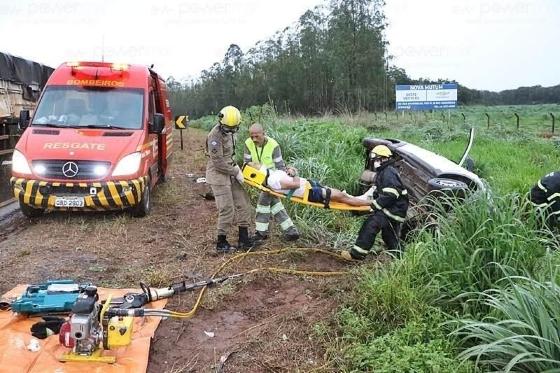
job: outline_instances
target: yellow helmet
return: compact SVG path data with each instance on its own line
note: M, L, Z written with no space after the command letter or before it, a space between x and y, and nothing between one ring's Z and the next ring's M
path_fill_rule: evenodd
M383 145L376 145L371 151L371 155L372 157L377 156L389 158L390 157L393 155L391 151L387 146Z
M241 121L241 113L236 107L232 106L227 106L222 109L218 115L219 121L222 124L228 127L235 127L239 125Z

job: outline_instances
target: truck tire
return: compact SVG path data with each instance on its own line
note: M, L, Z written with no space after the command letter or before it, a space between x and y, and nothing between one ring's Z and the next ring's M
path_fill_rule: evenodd
M148 177L142 196L141 201L135 206L131 210L131 215L135 217L144 217L150 212L151 206L151 191L150 180Z
M468 185L461 181L452 179L444 178L433 178L428 180L428 188L430 194L441 195L460 198L464 198L468 190Z
M44 209L40 209L34 208L25 204L20 201L19 204L20 209L24 216L25 216L29 218L33 218L41 216L44 212L45 210Z

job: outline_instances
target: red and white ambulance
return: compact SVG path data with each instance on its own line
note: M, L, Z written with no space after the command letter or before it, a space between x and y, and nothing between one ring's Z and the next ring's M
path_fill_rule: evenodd
M134 216L144 216L150 211L150 193L157 183L164 180L172 151L172 114L167 96L165 81L151 69L145 66L99 62L70 62L60 66L50 76L34 113L31 117L28 110L20 113L20 124L25 130L13 152L11 185L23 213L28 216L37 216L49 209L76 210L130 210Z

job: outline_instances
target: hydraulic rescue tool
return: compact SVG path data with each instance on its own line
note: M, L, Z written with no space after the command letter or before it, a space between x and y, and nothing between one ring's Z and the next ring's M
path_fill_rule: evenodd
M171 284L169 287L156 289L151 288L142 282L140 282L141 293L126 293L123 297L113 298L111 301L111 306L123 309L138 308L157 300L168 298L176 294L208 286L216 285L228 280L243 276L245 274L235 274L233 275L200 281L195 283L187 283L183 281Z
M201 281L189 284L184 281L173 284L166 288L154 289L140 282L142 293L127 293L124 297L115 298L109 297L104 301L99 301L96 286L88 286L81 292L71 310L71 318L60 327L59 342L66 347L73 349L69 352L65 353L58 360L63 361L82 361L115 363L115 356L103 356L103 350L108 350L129 345L132 341L133 317L148 316L171 317L181 317L179 313L162 309L141 308L148 303L169 297L179 293L224 282L226 280L242 276L242 273L229 276Z

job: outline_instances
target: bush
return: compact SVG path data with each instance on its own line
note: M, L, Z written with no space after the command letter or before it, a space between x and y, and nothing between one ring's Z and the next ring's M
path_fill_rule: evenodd
M396 329L386 334L360 344L351 344L345 350L345 370L356 371L395 372L474 372L471 362L462 363L454 357L456 346L453 340L449 339L446 334L440 326L441 322L446 318L436 310L432 310L420 321L409 321L404 327Z

